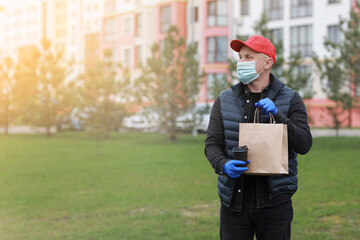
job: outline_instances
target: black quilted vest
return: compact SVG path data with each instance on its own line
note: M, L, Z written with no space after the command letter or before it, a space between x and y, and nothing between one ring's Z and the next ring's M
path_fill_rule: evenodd
M239 83L230 89L223 91L220 95L220 106L224 129L226 148L226 154L229 159L233 159L232 149L234 146L238 146L239 132L239 123L245 122L244 115L244 99L239 90L240 88ZM295 193L297 189L297 155L293 150L289 148L289 175L278 175L268 176L267 178L270 190L270 197L285 193ZM272 75L274 79L273 84L265 96L273 101L278 111L287 116L294 95L294 91L281 82ZM224 206L229 207L231 203L232 198L236 183L236 179L231 178L225 174L225 175L218 175L218 191L221 202ZM269 117L263 114L262 113L260 120L261 123L269 123Z

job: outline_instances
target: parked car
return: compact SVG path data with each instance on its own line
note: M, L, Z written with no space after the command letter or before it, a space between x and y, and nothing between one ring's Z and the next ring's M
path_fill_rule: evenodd
M122 124L123 127L128 129L147 132L158 131L159 127L159 118L158 114L150 109L144 108L143 109L139 111L139 112L124 118Z
M184 131L191 131L195 128L196 131L202 132L206 132L208 127L212 105L212 103L197 103L194 108L189 111L183 115L179 116L176 120L176 124L178 128Z

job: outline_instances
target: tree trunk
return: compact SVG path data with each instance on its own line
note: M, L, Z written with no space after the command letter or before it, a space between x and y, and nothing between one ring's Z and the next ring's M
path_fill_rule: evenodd
M352 126L352 107L349 107L351 108L347 111L349 111L348 118L348 127L351 128Z
M46 126L46 135L47 137L51 137L50 126Z
M192 136L195 137L198 135L198 131L196 127L197 126L193 126L192 131Z
M176 134L172 131L171 134L170 138L170 142L176 142L177 140Z
M172 128L170 130L170 142L176 142L177 141L176 126L174 127L173 125Z
M96 157L99 157L100 153L100 138L97 137L96 140Z
M8 124L9 126L8 122L9 116L8 96L7 95L6 100L4 107L4 131L5 135L8 135Z

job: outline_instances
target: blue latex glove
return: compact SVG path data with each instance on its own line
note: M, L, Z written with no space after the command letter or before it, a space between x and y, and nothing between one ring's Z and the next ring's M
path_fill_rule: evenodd
M240 167L245 165L245 162L240 160L229 160L224 166L224 172L232 178L236 178L240 177L242 173L248 170L248 167ZM248 161L247 161L248 163L250 162Z
M277 112L277 110L274 103L268 98L263 98L265 99L261 99L259 102L255 103L255 106L260 108L258 109L260 109L262 113L267 114L269 115L269 111L270 112L275 116Z

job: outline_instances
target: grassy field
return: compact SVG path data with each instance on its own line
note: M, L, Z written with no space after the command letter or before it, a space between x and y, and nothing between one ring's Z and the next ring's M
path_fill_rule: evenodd
M202 240L218 239L219 211L219 203L217 193L217 178L203 153L204 134L194 138L188 135L181 135L177 144L170 144L162 135L126 133L112 135L110 139L101 144L100 155L96 156L96 144L84 133L67 133L54 135L50 140L41 135L26 135L0 136L0 240L80 239L143 240L167 239L172 240ZM292 239L304 240L345 239L360 239L360 138L316 138L310 153L299 157L299 189L293 199L295 215L293 220Z

